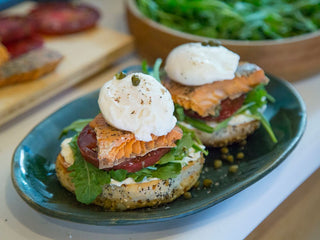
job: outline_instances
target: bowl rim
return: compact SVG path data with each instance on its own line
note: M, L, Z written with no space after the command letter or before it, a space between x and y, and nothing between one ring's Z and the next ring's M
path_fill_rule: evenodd
M128 10L134 15L142 21L151 26L161 31L161 32L165 32L178 37L187 39L191 41L203 41L211 39L219 40L224 44L235 46L251 46L274 45L278 45L299 42L312 39L318 36L320 40L320 29L314 32L299 35L291 37L283 38L279 39L261 40L235 40L225 39L213 38L195 35L193 34L187 33L173 29L159 23L158 23L142 14L138 8L135 0L126 0L126 5Z

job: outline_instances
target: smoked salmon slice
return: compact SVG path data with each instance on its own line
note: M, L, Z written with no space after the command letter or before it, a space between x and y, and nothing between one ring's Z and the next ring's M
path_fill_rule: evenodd
M135 157L142 156L150 152L160 148L171 148L176 146L174 142L182 137L182 131L179 127L175 127L166 135L162 136L158 136L152 135L152 141L148 142L140 141L135 138L134 134L130 132L117 129L107 123L106 122L101 113L100 112L89 124L94 130L96 134L97 142L97 148L99 164L99 169L105 168L109 168L119 164L131 158Z
M190 109L196 112L202 117L206 117L210 115L215 115L216 108L220 103L223 100L227 98L233 99L238 97L243 94L248 92L261 83L267 84L269 80L265 75L263 70L255 64L247 63L240 63L236 71L234 79L214 82L210 84L206 84L199 86L186 86L173 81L168 78L163 80L163 85L168 89L172 96L174 102L179 104L186 110Z

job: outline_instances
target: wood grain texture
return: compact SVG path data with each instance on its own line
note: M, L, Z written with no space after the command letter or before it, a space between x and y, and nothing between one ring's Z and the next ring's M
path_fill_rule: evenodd
M46 100L60 92L98 72L117 59L133 50L133 41L132 37L107 29L98 27L85 32L63 36L46 38L45 43L46 47L60 52L64 56L63 60L55 71L35 81L0 88L0 125L21 113Z
M229 49L237 53L241 56L241 60L251 62L257 64L267 72L290 81L296 81L313 75L320 72L320 31L311 34L280 40L254 41L221 40L222 44ZM159 57L165 59L168 54L174 47L187 42L196 42L208 40L209 38L202 37L177 31L161 25L145 17L138 11L134 1L129 0L126 5L126 9L128 26L135 39L136 46L138 53L152 63Z
M245 239L248 240L252 240L256 239L265 240L271 239L276 240L281 239L302 240L315 240L320 238L320 193L319 189L320 183L320 169L319 169L310 177L294 192L269 216Z

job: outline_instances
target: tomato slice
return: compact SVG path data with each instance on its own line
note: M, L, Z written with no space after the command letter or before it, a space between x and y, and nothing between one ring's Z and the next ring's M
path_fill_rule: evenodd
M21 16L1 16L0 19L0 41L4 44L11 43L11 42L26 38L33 34L35 31L35 26L32 20L29 18Z
M163 155L170 151L170 148L161 148L148 153L148 154L138 157L130 159L122 163L111 168L103 169L107 171L114 169L114 170L123 169L127 170L129 172L136 172L146 167L154 165ZM97 144L96 135L93 129L88 124L80 134L78 138L78 145L81 153L85 160L90 163L99 168L99 161L97 157Z
M74 5L70 3L62 2L56 2L52 3L48 2L49 3L41 3L36 6L28 15L35 21L36 27L37 32L45 34L53 35L57 35L68 34L82 31L91 28L95 26L100 16L99 12L94 8L90 6L82 4Z
M10 54L11 58L14 58L19 56L32 50L42 47L44 43L42 37L39 35L32 35L32 36L19 40L5 44L4 45L7 49Z
M191 110L184 110L185 114L193 118L200 119L206 121L215 121L220 122L230 117L242 106L245 99L245 94L244 94L239 97L234 99L230 99L228 98L222 101L221 100L219 115L218 117L211 116L203 117L199 115L195 112Z

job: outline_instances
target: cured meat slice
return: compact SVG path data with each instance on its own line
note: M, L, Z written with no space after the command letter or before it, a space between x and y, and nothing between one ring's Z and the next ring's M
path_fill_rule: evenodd
M52 3L41 3L36 6L29 14L30 18L34 20L36 27L36 31L40 33L52 35L60 35L73 33L81 31L86 30L95 26L100 16L99 12L94 8L84 4L74 5L70 3L62 2L56 2Z
M19 40L30 36L31 35L35 32L35 26L33 22L30 18L21 16L0 16L0 41L4 44Z
M39 35L32 35L32 36L19 40L5 44L4 45L7 49L10 54L11 58L15 58L32 50L39 48L43 46L44 42L41 36Z

